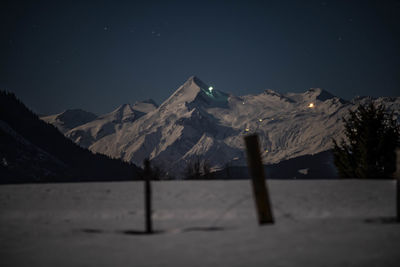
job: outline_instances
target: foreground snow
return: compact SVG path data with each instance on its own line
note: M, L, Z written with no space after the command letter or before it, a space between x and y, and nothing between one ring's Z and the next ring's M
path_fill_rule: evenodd
M312 181L308 180L284 181L268 181L276 224L259 227L256 220L249 181L178 181L153 183L154 224L159 233L150 236L141 234L143 229L143 186L142 182L23 185L8 185L0 187L0 256L2 266L397 266L400 259L397 246L400 241L400 225L392 221L395 209L395 185L393 181L327 180Z

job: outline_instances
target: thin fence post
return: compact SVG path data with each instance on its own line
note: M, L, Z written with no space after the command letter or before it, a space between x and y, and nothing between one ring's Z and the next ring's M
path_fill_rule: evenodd
M151 193L152 195L151 186L151 171L150 162L147 158L144 161L144 183L145 211L145 223L146 233L150 234L153 233L152 224L152 216Z
M400 222L400 178L398 177L397 177L396 181L397 187L396 185L397 189L396 191L397 199L397 221Z
M396 217L398 222L400 222L400 148L397 148L396 151L396 170L395 174L396 184Z
M244 137L245 142L246 146L248 167L252 178L253 195L254 197L258 219L259 224L270 224L274 223L272 211L270 201L264 174L264 168L262 163L261 158L259 147L258 137L255 133L254 135L249 135Z

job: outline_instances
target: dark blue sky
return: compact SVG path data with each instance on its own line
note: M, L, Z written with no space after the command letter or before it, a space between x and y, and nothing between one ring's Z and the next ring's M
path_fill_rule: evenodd
M301 92L313 87L320 87L348 100L357 95L386 96L400 96L400 4L399 0L379 1L284 1L164 1L3 1L0 5L1 36L0 51L0 88L12 91L33 110L42 114L57 113L68 108L80 108L100 114L110 111L121 104L152 98L160 104L192 74L218 89L238 95L262 92L265 88L282 92Z

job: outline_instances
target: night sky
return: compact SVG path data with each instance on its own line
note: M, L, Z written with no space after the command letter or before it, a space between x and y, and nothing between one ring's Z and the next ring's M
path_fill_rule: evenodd
M265 89L272 89L282 93L289 92L301 92L314 87L323 88L340 97L350 99L357 95L386 96L400 96L400 1L284 1L166 1L2 1L0 5L0 88L14 92L28 107L41 114L58 113L68 108L80 108L100 114L111 111L122 103L130 103L151 98L160 104L189 77L195 75L217 89L237 95L260 93Z

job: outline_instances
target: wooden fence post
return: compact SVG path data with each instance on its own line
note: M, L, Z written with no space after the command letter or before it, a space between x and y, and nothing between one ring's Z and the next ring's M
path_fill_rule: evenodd
M153 233L152 225L152 221L151 194L152 194L151 187L151 178L152 174L149 159L145 159L144 162L144 184L145 212L145 221L146 233L150 234Z
M397 221L400 222L400 148L397 148L396 151L396 170L395 174L396 184L396 206L396 213Z
M253 195L254 197L258 219L259 224L270 224L274 223L272 211L270 201L264 174L264 169L261 158L259 147L258 137L255 133L254 135L249 135L244 137L246 146L248 167L252 178Z

